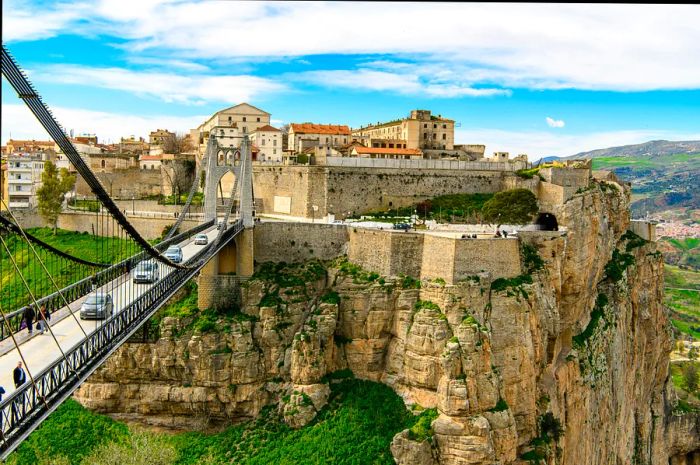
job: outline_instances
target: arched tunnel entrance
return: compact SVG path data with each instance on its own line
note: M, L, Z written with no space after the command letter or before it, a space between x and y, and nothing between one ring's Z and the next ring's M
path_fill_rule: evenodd
M554 214L548 213L540 213L537 218L535 222L538 230L553 231L558 231L558 223L556 218Z

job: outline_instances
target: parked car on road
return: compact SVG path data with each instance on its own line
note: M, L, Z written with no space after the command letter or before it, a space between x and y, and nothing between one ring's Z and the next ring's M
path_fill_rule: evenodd
M183 256L181 247L177 246L169 246L164 255L164 256L175 263L179 263L183 261Z
M89 295L80 308L80 319L104 319L113 315L114 307L112 296L108 293L96 292Z
M159 268L158 264L153 262L143 261L138 264L135 268L133 274L133 283L140 283L144 282L148 283L152 283L156 282L159 278Z
M205 234L198 234L195 236L194 243L196 245L206 245L208 242L208 236Z
M393 229L402 230L406 231L410 229L411 225L407 223L396 223L393 225Z

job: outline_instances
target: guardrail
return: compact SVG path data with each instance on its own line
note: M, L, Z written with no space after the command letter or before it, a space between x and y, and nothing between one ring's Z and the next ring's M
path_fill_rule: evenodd
M243 222L239 220L222 233L221 240L212 242L210 246L199 251L185 263L189 267L175 269L168 275L122 310L107 320L92 333L65 353L65 358L61 357L45 369L34 375L34 383L27 382L0 403L0 431L3 441L0 447L0 459L4 460L35 428L83 382L124 342L189 280L198 272L205 263L243 229Z

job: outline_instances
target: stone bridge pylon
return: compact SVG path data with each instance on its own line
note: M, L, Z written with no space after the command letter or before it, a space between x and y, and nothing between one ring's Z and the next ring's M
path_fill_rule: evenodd
M215 137L210 135L204 159L204 163L206 171L204 192L205 198L204 207L205 221L217 218L217 192L221 180L228 172L233 173L235 180L235 190L232 195L237 196L239 201L239 213L245 228L253 228L253 200L252 159L250 142L247 136L244 137L239 148L231 147L220 147Z
M252 161L250 142L247 136L244 137L239 148L231 147L220 147L214 137L210 136L203 162L205 171L204 202L204 221L217 220L217 209L218 205L217 194L220 182L228 173L233 173L235 179L231 193L238 201L238 212L245 228L203 267L198 279L199 286L198 303L200 308L208 308L214 303L214 299L225 295L243 279L250 277L254 271L254 239ZM228 203L224 200L224 205L234 205Z

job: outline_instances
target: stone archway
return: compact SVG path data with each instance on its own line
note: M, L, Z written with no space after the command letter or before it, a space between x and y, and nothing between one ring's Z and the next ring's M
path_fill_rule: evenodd
M535 222L538 230L551 231L558 231L559 229L557 220L554 214L543 212L538 215L538 216Z

